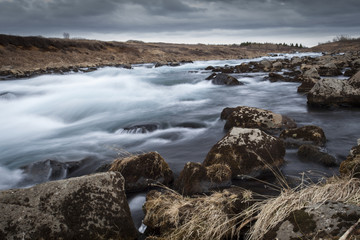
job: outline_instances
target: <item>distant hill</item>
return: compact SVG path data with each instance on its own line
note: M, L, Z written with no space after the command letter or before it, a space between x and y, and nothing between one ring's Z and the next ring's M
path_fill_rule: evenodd
M320 44L316 46L311 48L310 50L318 52L332 52L336 53L350 51L360 51L360 38L356 39L344 39L339 41L331 42Z

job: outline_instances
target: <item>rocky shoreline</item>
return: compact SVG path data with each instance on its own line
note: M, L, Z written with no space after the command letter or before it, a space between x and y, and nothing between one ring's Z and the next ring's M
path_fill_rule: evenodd
M296 121L284 115L267 110L248 106L228 106L219 115L224 122L225 135L209 151L202 163L187 162L177 179L164 158L155 152L141 154L118 159L100 169L101 173L40 184L28 189L12 189L0 192L0 208L3 213L0 217L0 238L9 239L213 239L288 239L294 238L320 239L332 239L344 236L349 229L354 228L350 233L353 240L360 236L358 221L360 215L359 169L360 145L354 146L347 158L339 162L326 152L326 135L319 125L297 126ZM272 82L280 81L299 82L298 93L307 94L308 106L324 108L359 107L360 97L360 52L348 52L344 54L330 54L315 58L308 57L246 63L236 66L210 66L206 69L213 72L207 80L217 85L239 86L236 73L269 72L268 80ZM285 162L284 156L287 149L298 149L297 153L302 161L311 161L329 167L339 166L340 176L328 179L318 184L305 185L302 181L293 182L282 175L279 169ZM280 188L277 196L266 198L249 189L232 186L233 181L247 177L265 179L269 173L276 176L276 181L267 183L271 188ZM148 191L144 206L146 231L141 234L135 229L125 193ZM119 67L131 67L126 64Z

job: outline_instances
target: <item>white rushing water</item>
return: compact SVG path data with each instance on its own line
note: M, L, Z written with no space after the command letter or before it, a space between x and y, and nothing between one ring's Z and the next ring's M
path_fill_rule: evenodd
M203 70L207 66L235 65L251 60L230 60L228 61L202 61L175 67L152 68L152 65L135 65L133 70L108 67L89 73L77 73L62 75L45 75L29 79L0 82L0 190L25 184L16 185L25 177L20 167L48 159L61 162L78 161L85 158L91 159L78 174L92 172L104 162L110 162L122 151L135 152L158 151L166 160L175 173L179 173L187 161L202 162L210 148L224 135L222 121L218 118L223 108L243 105L263 108L294 117L299 125L316 124L324 128L329 139L328 150L339 157L344 157L359 136L359 128L356 120L360 115L358 111L341 110L337 111L312 111L306 107L306 97L295 92L299 83L270 82L263 79L268 73L255 73L234 75L246 85L236 87L216 86L204 80L212 72ZM152 128L149 132L141 129L126 130L133 125L146 125ZM296 172L298 164L287 166L289 172ZM310 54L292 54L284 57L301 56ZM36 182L46 181L47 175ZM289 163L294 162L291 153ZM350 127L357 129L351 132ZM313 57L319 55L312 52Z

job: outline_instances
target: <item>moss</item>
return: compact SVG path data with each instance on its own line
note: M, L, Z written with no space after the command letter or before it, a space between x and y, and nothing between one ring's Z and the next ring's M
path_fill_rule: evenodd
M316 228L316 223L313 219L313 215L309 214L303 210L296 210L290 215L288 220L293 224L294 228L294 232L300 232L304 235L310 234L314 232Z

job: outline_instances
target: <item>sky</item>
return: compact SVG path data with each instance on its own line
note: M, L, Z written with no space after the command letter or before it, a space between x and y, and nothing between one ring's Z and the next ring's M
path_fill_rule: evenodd
M248 41L254 42L297 43L310 47L331 40L337 36L343 35L353 37L360 37L360 0L100 0L0 0L0 33L25 36L63 37L64 32L69 33L71 38L83 38L113 41L141 40L147 42L199 43L210 44L237 44Z

